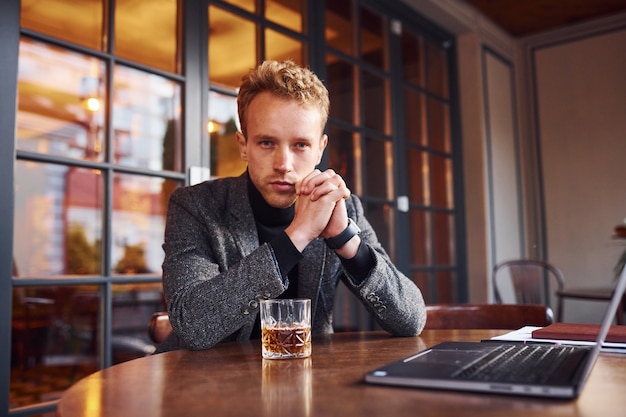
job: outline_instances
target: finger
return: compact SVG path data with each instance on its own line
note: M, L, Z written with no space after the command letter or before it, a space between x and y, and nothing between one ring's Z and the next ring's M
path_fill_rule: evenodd
M350 190L346 187L344 182L342 180L338 185L331 181L327 181L322 184L314 188L310 194L311 201L315 201L324 198L329 199L333 201L338 201L343 199L347 199L351 194Z
M304 178L302 182L301 191L302 194L308 194L312 192L315 188L321 186L336 175L337 175L331 168L323 172L316 169L311 173Z
M321 174L321 171L318 169L314 169L311 173L307 174L302 180L295 184L296 188L296 192L298 195L302 194L306 194L310 193L311 189L314 188L308 185L312 180L312 179Z

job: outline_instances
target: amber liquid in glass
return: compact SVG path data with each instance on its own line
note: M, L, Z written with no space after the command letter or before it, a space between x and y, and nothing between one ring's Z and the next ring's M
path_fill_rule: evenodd
M263 327L262 332L262 339L263 357L268 358L291 358L306 357L310 356L311 350L311 331L310 327L302 326L294 327Z

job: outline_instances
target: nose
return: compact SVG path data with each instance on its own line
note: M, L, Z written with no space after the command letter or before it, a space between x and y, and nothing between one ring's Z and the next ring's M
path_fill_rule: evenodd
M276 150L274 157L274 169L281 172L288 172L292 171L293 167L293 156L288 146L279 146Z

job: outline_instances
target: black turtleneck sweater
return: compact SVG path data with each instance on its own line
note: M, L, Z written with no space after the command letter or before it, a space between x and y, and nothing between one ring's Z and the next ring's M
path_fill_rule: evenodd
M249 199L254 217L260 244L268 243L272 248L282 277L287 288L278 298L298 298L298 270L296 266L303 256L297 249L284 231L294 218L294 205L287 208L276 208L269 205L248 177L248 189ZM367 245L360 244L356 256L350 259L339 257L343 265L353 278L356 284L360 283L367 276L374 265L375 259ZM257 324L250 338L260 338L260 321L257 315Z
M269 205L262 196L250 180L248 186L249 198L256 224L260 244L268 242L273 250L282 276L285 283L288 287L286 291L281 294L280 298L296 298L298 277L296 266L303 256L297 249L284 231L294 218L294 205L287 208L276 208Z

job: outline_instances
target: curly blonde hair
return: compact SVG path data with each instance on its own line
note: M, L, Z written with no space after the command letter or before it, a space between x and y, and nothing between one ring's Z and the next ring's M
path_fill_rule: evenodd
M281 61L265 61L255 69L250 70L247 74L242 77L242 83L237 97L238 113L242 134L247 137L246 117L248 108L253 99L260 93L268 92L280 98L294 100L305 106L317 108L320 112L323 130L327 120L330 106L328 91L317 75L310 70L302 67L289 60Z

